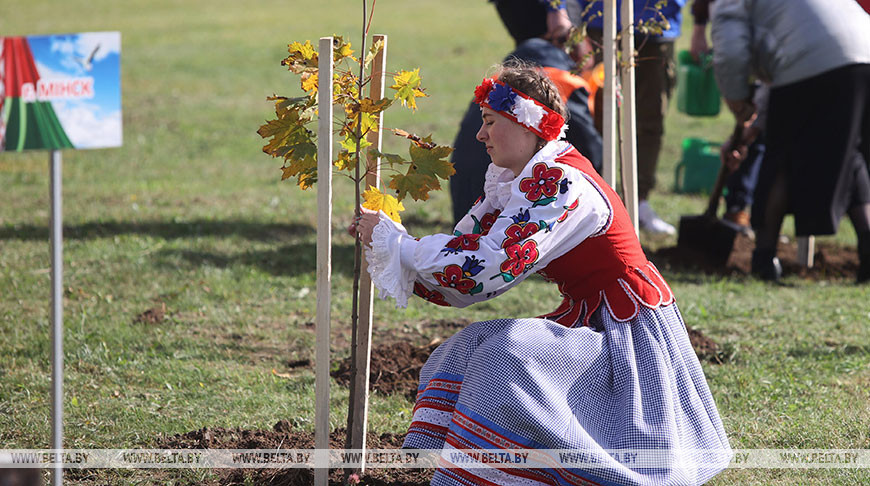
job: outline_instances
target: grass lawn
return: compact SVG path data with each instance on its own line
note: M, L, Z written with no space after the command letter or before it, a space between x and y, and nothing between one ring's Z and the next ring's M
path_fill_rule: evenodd
M297 80L279 65L289 43L339 33L358 46L362 3L332 0L305 2L201 0L0 1L0 33L18 35L121 30L124 146L117 149L64 152L65 446L71 448L152 447L160 437L208 427L267 429L282 419L304 430L313 431L314 367L288 368L288 362L314 358L316 193L280 180L280 164L262 153L257 127L273 114L267 95L297 93ZM803 448L870 449L870 291L847 280L808 281L792 276L776 287L746 278L666 271L687 323L730 350L725 364L702 363L734 448ZM48 153L0 154L0 448L47 448L50 444L50 289ZM512 43L488 2L409 0L377 3L372 32L389 34L388 69L420 68L430 98L419 101L419 111L389 110L385 123L450 144L473 90L486 70L512 49ZM538 315L555 307L559 295L540 278L524 283L533 302L508 295L459 312L412 301L407 310L396 310L387 302L375 301L375 339L400 336L432 338L442 331L433 322ZM683 137L723 140L730 132L731 115L699 120L682 115L672 105L652 204L674 224L682 214L699 214L705 206L704 196L673 194L673 176ZM352 185L337 177L334 208L333 357L348 355L353 251L353 241L344 231L353 207ZM870 470L728 469L709 484L856 484L870 481ZM445 190L423 204L408 201L405 217L413 234L450 230L449 198ZM373 394L369 427L376 432L405 433L413 404L401 397ZM208 478L208 470L177 473L144 470L128 473L105 471L106 483L195 484ZM347 389L332 385L332 427L345 426ZM854 248L855 234L846 222L839 234L823 240ZM145 310L165 307L166 318L157 324L135 320ZM676 245L676 237L641 237L650 249ZM385 136L387 153L406 149L403 141Z

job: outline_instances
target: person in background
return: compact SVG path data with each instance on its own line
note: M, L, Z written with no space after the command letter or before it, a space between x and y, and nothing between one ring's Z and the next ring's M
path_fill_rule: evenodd
M563 45L570 31L572 24L564 5L556 5L550 0L490 0L495 6L497 12L502 22L517 46L528 39L541 37L557 45Z
M674 226L660 218L649 203L649 195L656 185L656 173L664 132L664 119L676 80L675 72L674 41L680 36L682 16L680 12L686 0L666 0L661 9L656 11L654 0L634 0L634 22L658 21L663 23L661 34L636 35L637 61L635 68L636 88L637 143L638 219L641 229L653 233L676 234ZM587 32L595 44L600 45L603 34L602 0L577 0L582 15L580 20L586 23ZM617 1L617 28L622 30L622 20L620 14L621 1ZM597 126L601 126L600 118L596 116Z
M543 67L550 78L557 86L569 113L566 138L591 161L596 170L600 171L602 166L602 139L595 127L589 105L589 87L584 79L570 73L576 66L576 61L561 48L571 27L565 8L553 8L548 1L512 0L495 0L496 9L509 33L516 43L516 48L504 59L518 59ZM453 143L454 151L450 157L456 172L451 178L449 186L452 204L453 221L458 222L467 212L483 192L485 176L489 158L483 145L476 140L476 133L480 125L479 106L471 101Z
M750 213L759 172L765 151L764 133L767 117L767 106L770 89L769 85L762 83L756 83L753 101L756 107L756 113L753 118L745 123L739 139L729 138L721 145L721 159L728 169L729 173L725 186L728 192L725 196L726 210L723 219L733 222L744 228L744 233L754 237L751 227Z
M472 323L446 340L432 353L422 369L413 417L402 447L442 451L442 464L434 473L431 485L550 485L554 484L701 485L728 466L732 454L725 431L670 287L643 252L628 213L617 194L570 143L560 140L567 112L557 88L539 68L513 62L500 67L474 91L482 123L476 137L490 157L485 195L449 233L414 238L383 212L365 213L348 230L361 236L373 282L382 298L391 297L403 308L412 293L438 305L463 307L500 296L522 303L531 298L527 293L506 293L536 271L557 285L564 301L555 311L536 318L516 316ZM554 449L576 451L601 461L573 466L555 460L515 467L482 466L466 460L486 450L524 450L533 459ZM620 463L607 451L641 449L637 463Z
M725 183L726 193L725 197L726 209L723 219L733 222L743 227L746 234L752 235L749 209L752 204L760 166L765 150L763 132L766 116L767 99L769 94L769 85L757 83L753 101L758 109L756 117L744 127L741 140L733 140L730 136L721 146L722 161L729 167L730 173ZM715 0L694 0L691 7L693 26L690 42L690 54L698 62L702 55L710 52L710 45L707 40L706 28L709 21L709 6Z
M750 78L754 76L771 85L766 128L766 151L760 171L752 209L751 221L756 237L756 247L752 256L752 273L765 280L778 280L783 273L775 251L784 214L793 213L797 236L834 234L843 215L848 214L857 233L859 261L858 282L870 281L870 126L870 16L853 0L716 0L711 11L715 74L720 91L739 124L754 117L757 109L750 97Z

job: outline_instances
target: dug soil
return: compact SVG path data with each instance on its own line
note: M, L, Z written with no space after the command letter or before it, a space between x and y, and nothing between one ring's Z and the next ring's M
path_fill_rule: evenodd
M802 278L814 281L834 279L855 279L859 263L856 248L841 246L832 242L816 240L814 256L814 266L808 269L798 263L796 242L779 243L777 253L782 265L784 276L797 275ZM687 271L728 276L748 276L750 272L751 254L755 247L754 241L739 233L727 263L723 266L711 264L708 255L701 252L674 246L648 253L648 257L662 272L675 271Z
M276 423L271 430L256 430L216 428L206 428L165 438L157 447L169 449L314 449L315 443L313 433L294 430L290 422L283 420ZM215 469L218 479L207 484L215 486L236 485L309 486L314 482L313 470L300 468L282 469ZM372 468L360 477L360 484L379 486L419 486L428 485L433 471L428 469ZM386 433L379 436L369 432L366 439L368 449L399 449L405 436ZM345 449L345 429L337 429L330 434L330 449ZM329 485L344 485L344 470L334 469L329 472Z
M164 438L158 442L157 448L178 449L315 449L313 433L294 429L290 421L280 420L269 430L228 429L219 427L206 428ZM416 394L420 370L429 355L440 342L440 338L425 344L414 343L419 339L406 339L374 346L371 353L370 387L375 393L403 395L411 402ZM309 469L291 468L287 469L215 469L218 479L207 484L218 486L230 485L263 484L282 486L309 485L313 483L313 471ZM380 486L413 486L429 484L433 469L376 468L367 470L360 479L360 484ZM718 354L718 345L699 331L688 329L693 347L701 359L713 362ZM379 435L368 433L366 446L370 449L396 449L401 447L405 435L388 433ZM346 357L332 374L339 384L348 386L350 378L350 359ZM345 429L337 429L330 434L330 448L344 449ZM449 335L469 323L440 323L436 326ZM344 474L342 470L330 470L329 485L343 485ZM310 366L309 362L299 366Z
M441 337L431 341L421 334L414 336L378 340L381 344L372 348L370 386L373 393L404 396L411 403L416 395L420 370L430 354L441 341ZM168 449L310 449L315 447L313 433L295 429L289 421L281 420L270 430L207 428L163 438L157 446ZM822 241L817 243L814 268L806 269L797 264L797 251L795 242L781 244L778 251L786 275L796 275L811 280L834 279L852 279L857 272L858 260L855 250ZM672 247L649 253L649 258L665 272L682 270L732 276L748 276L754 242L740 234L736 239L733 251L725 267L709 264L706 255ZM288 469L215 469L218 479L209 484L216 485L266 484L281 486L309 485L313 483L313 471L309 469L292 468ZM427 469L375 468L367 471L360 479L361 484L382 486L389 485L415 486L428 484L433 471ZM721 364L723 353L718 344L698 330L687 328L692 347L701 360L713 364ZM376 434L369 433L366 446L371 449L395 449L401 447L405 434ZM450 336L469 322L434 322L424 324L428 335ZM351 374L351 361L346 357L331 374L340 385L348 386ZM337 429L330 436L331 448L344 449L345 429ZM162 308L155 308L139 317L138 321L148 323L160 320ZM330 470L329 485L343 485L343 470ZM310 360L287 363L290 368L312 367Z

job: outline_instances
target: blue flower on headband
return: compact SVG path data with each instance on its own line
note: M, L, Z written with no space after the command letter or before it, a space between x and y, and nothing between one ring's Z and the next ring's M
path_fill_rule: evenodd
M488 102L494 111L509 111L514 104L517 94L513 91L511 87L503 84L495 84L489 96Z

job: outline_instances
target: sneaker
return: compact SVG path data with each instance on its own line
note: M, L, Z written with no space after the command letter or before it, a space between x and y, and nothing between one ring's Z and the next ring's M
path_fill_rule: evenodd
M639 201L638 210L638 221L641 229L652 233L662 233L670 235L676 234L676 230L674 226L661 219L654 211L646 200Z

